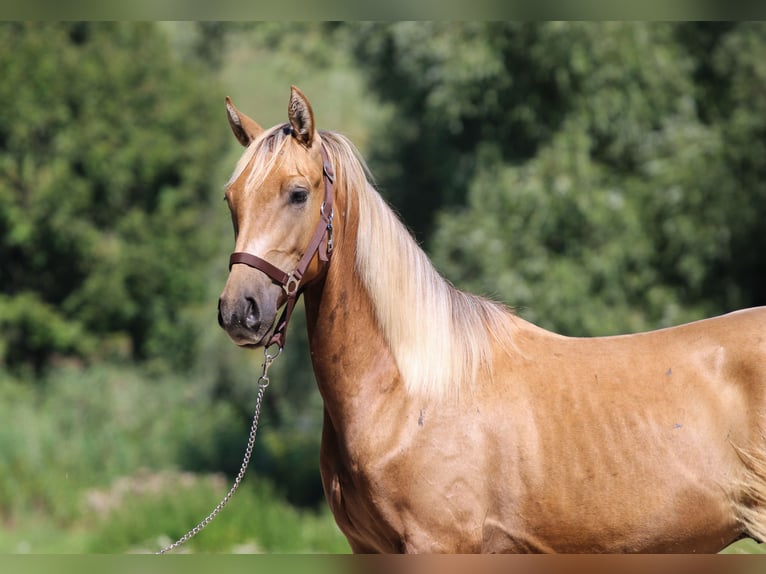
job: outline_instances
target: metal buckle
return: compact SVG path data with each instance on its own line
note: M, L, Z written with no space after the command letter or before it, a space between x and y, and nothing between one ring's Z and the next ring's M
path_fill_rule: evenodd
M320 208L320 212L321 216L327 218L327 251L328 255L332 252L333 248L333 229L334 209L331 209L329 216L325 214L325 209L326 205L324 201Z
M300 283L300 278L295 277L294 273L290 273L287 279L283 285L282 284L283 289L288 296L294 295L297 291L299 287Z
M334 173L332 169L332 166L329 161L323 161L323 175L329 179L330 183L334 183Z

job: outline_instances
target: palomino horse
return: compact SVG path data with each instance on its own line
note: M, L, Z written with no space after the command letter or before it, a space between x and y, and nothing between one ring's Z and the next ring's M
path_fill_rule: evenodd
M234 224L236 253L219 304L219 321L235 344L249 348L284 343L284 319L273 336L277 309L304 293L313 368L325 406L320 465L325 494L337 522L355 552L714 552L746 534L762 541L766 535L766 445L763 410L766 400L766 309L752 309L653 332L601 338L568 338L530 324L499 304L459 291L443 279L371 184L367 168L351 143L338 133L316 130L309 100L293 86L288 108L288 123L265 130L227 101L229 123L245 150L227 186L226 196Z

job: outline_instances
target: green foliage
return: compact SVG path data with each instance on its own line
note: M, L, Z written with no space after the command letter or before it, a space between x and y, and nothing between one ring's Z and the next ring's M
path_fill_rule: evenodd
M91 353L96 344L94 338L84 330L80 323L67 320L57 308L41 300L36 292L21 292L12 297L0 294L0 330L3 334L0 344L0 357L23 357L30 365L42 365L53 354L64 356L69 355L82 356Z
M87 551L98 553L156 551L179 538L208 514L221 499L229 486L219 477L201 477L168 474L136 477L122 482L105 493L104 502L113 501L114 507L102 512L98 522L97 533L92 537ZM310 552L337 553L350 551L347 542L336 526L329 510L325 507L321 513L296 509L280 499L269 483L254 475L237 492L212 525L187 543L181 552Z
M74 369L55 369L40 386L31 387L12 379L0 380L0 409L4 423L0 430L0 514L8 517L33 509L43 511L56 522L69 523L80 513L80 502L70 493L85 484L93 485L104 484L116 476L132 473L141 468L186 468L217 471L221 466L220 457L229 452L234 459L240 458L245 446L246 435L237 425L231 407L221 402L212 402L203 381L195 383L181 378L156 381L137 370L92 368L85 371ZM227 442L239 452L233 453Z
M759 24L581 23L427 23L369 24L357 40L373 85L396 106L398 117L373 153L383 165L382 186L429 247L437 266L459 286L503 299L536 323L572 335L595 335L650 329L764 302L762 288L766 263L759 246L760 222L766 214L764 95L757 79L766 76L762 56L766 50L766 27Z
M28 544L30 552L73 551L73 546L62 547L57 540L65 530L72 533L76 550L87 552L155 551L185 533L211 511L229 489L232 480L219 471L228 466L239 466L248 436L227 402L211 400L207 382L178 377L156 380L133 368L52 369L43 385L29 386L8 378L0 378L0 453L0 513L5 523L18 525L21 530L0 546L0 552L16 551ZM260 465L269 441L259 435L251 468L238 492L213 526L188 546L191 551L227 551L243 545L243 550L286 552L346 552L347 546L326 506L320 513L292 508L283 498L283 489L272 486L269 469ZM193 470L198 474L176 471L182 468Z
M75 353L88 358L117 354L140 359L163 356L181 366L192 355L194 342L183 319L183 309L200 301L205 291L199 266L210 257L210 239L205 233L206 206L210 205L210 168L219 156L222 135L204 76L192 66L181 67L170 57L164 37L153 24L99 23L32 23L0 25L0 173L0 284L2 288L2 322L14 339L6 340L0 360L10 368L29 363L38 368L45 366L53 353ZM50 313L52 334L45 333L44 315ZM80 343L78 332L88 337Z

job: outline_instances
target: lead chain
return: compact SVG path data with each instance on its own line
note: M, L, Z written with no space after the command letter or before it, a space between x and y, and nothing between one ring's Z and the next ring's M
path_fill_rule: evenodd
M256 436L263 397L266 389L269 385L268 371L272 363L281 353L283 347L279 347L274 355L269 354L268 348L263 349L265 356L262 373L258 380L258 391L254 413L246 449L240 470L232 486L226 495L208 515L194 527L175 542L159 550L156 554L161 555L172 551L179 547L195 536L209 524L223 509L237 490L245 475L251 458Z

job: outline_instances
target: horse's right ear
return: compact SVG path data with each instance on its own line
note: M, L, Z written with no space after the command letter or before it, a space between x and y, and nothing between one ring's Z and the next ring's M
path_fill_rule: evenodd
M249 117L238 110L234 105L230 98L226 95L226 105L228 120L232 130L236 138L243 146L247 147L259 134L263 132L263 128L259 124Z

